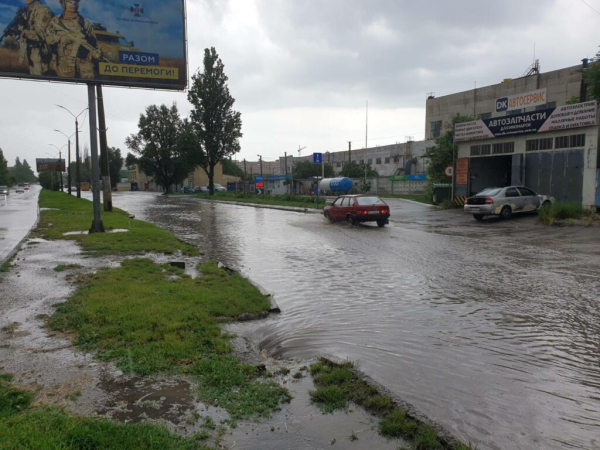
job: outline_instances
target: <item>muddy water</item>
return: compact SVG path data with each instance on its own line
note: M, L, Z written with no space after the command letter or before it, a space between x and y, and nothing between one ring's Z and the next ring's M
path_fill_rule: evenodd
M284 357L305 357L326 354L358 361L362 370L462 439L473 442L481 449L579 448L600 449L600 340L599 283L600 257L534 247L518 241L493 241L446 235L392 226L384 229L327 224L320 216L199 202L184 198L165 198L140 193L115 197L115 205L175 232L180 238L199 245L205 256L236 267L274 293L284 313L243 330L272 355Z

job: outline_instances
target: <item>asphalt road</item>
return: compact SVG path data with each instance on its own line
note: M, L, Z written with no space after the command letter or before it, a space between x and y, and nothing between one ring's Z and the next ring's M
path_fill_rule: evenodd
M18 195L13 188L12 188L9 196L0 196L0 263L4 262L10 255L16 247L26 236L37 220L38 214L38 198L41 188L38 186L32 186L30 190Z
M600 344L600 314L598 308L600 261L600 228L539 227L534 216L516 217L509 221L487 220L480 224L460 210L444 211L393 199L391 224L383 229L368 225L352 227L344 223L330 224L317 214L304 214L204 202L186 197L167 197L146 193L119 193L112 197L115 205L171 231L181 239L199 246L205 257L235 267L274 293L283 313L263 321L241 325L232 332L247 337L273 357L308 358L325 354L358 362L365 373L464 440L472 442L480 449L600 449Z

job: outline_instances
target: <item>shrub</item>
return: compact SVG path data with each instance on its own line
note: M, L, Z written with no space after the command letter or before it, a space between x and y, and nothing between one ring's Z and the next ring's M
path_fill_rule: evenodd
M559 202L540 208L538 215L538 222L545 225L551 225L558 220L577 219L581 219L582 217L591 215L591 211L585 209L578 203L563 203Z

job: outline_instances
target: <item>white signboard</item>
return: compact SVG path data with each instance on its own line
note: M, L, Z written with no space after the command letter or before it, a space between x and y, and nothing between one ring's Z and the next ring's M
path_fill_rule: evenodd
M533 91L504 97L496 99L496 112L502 112L509 111L547 104L546 95L547 97L547 92L546 88Z
M597 121L597 101L593 101L562 106L556 109L539 129L538 132L555 131L559 130L579 127L592 126L596 125Z

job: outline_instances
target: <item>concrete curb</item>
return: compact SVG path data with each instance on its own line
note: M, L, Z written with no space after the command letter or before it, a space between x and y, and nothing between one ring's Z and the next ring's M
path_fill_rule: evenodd
M271 209L291 212L315 214L322 214L322 209L307 208L295 207L279 206L275 205L266 205L250 203L215 200L204 199L200 198L195 198L200 201L211 203L229 204L230 205L243 206L259 208L266 209Z
M433 205L415 201L407 199L397 198L391 198L381 197L384 201L387 200L396 200L422 206L431 208L440 209L440 207L436 205Z

